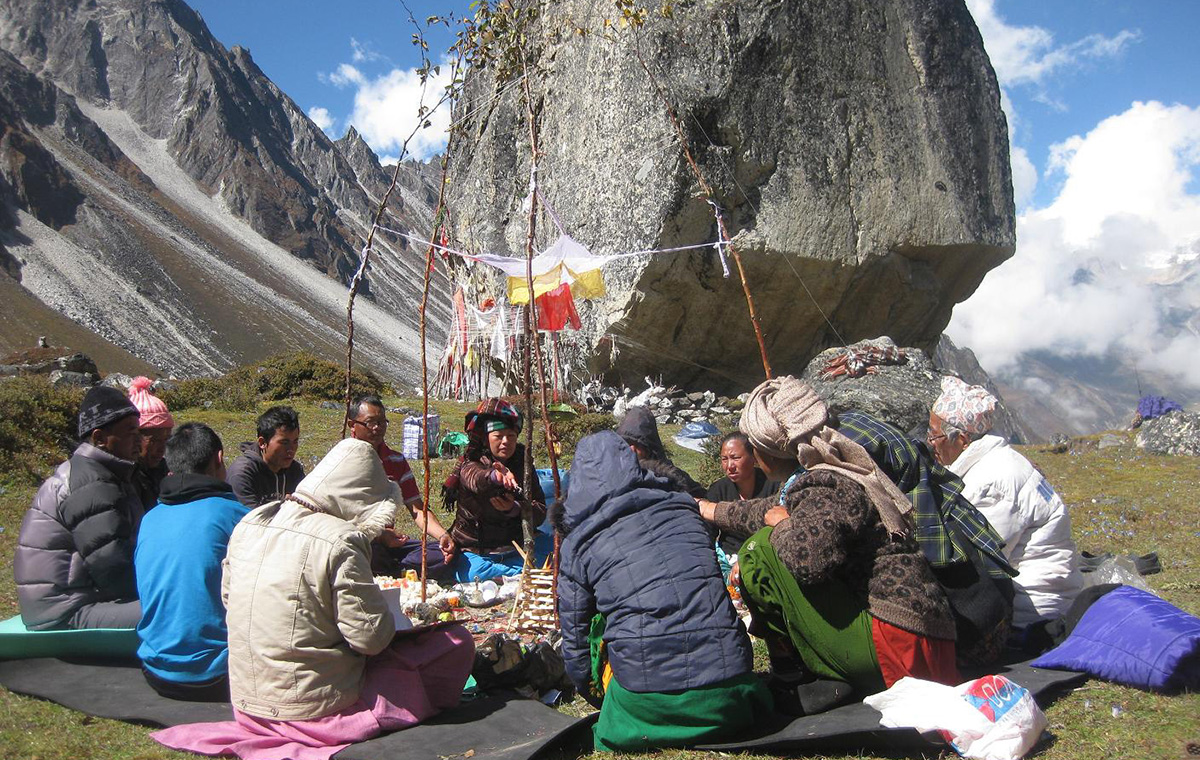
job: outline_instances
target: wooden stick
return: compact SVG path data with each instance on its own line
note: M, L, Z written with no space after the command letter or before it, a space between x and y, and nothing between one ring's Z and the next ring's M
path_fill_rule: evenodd
M524 397L526 409L526 444L523 487L526 493L531 493L534 474L534 453L532 382L532 369L533 353L536 346L534 282L532 271L536 230L537 210L536 176L538 157L537 130L530 91L527 64L522 57L523 81L531 144L531 176L529 192L530 206L527 226L526 247L526 280L528 291L528 301L524 313L524 332L527 343L524 358ZM524 557L534 554L534 528L532 520L532 506L526 500L522 505L522 520L525 549ZM526 560L525 569L530 569Z
M511 542L515 549L521 557L524 563L528 564L528 559L526 553L522 550L521 546L517 544L518 543L514 540Z
M532 341L534 354L536 358L541 386L542 416L543 426L554 487L554 500L561 500L561 486L553 435L548 414L548 400L545 366L536 332L530 330L527 338ZM536 184L535 178L534 187L530 187L531 207L530 233L527 250L527 275L530 314L536 315L536 307L532 274L532 251L537 195L534 191ZM523 83L530 134L532 153L535 171L533 175L536 178L536 164L538 152L537 141L537 132L527 69L523 62L524 74ZM555 538L552 553L555 583L557 583L558 553L560 542L555 528ZM532 480L532 450L528 450L526 467L529 479ZM533 555L532 542L528 542L528 552ZM530 408L530 425L532 428L532 408ZM526 486L527 490L532 482L528 482ZM528 439L532 443L532 433Z
M426 343L426 313L434 261L434 245L439 227L444 221L444 198L449 151L449 144L442 158L442 173L431 241L426 254L426 265L419 323L422 378L423 406L423 415L420 427L424 488L421 514L422 518L421 533L421 602L427 602L426 585L428 575L427 543L425 539L428 534L429 518L429 498L431 487L431 461L428 443L429 389Z

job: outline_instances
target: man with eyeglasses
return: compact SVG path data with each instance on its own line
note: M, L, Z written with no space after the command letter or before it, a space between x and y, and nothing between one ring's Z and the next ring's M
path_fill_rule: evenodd
M1013 625L1017 635L1034 624L1065 615L1082 587L1069 513L1064 503L1040 472L1002 437L991 434L997 399L981 386L969 385L958 378L947 376L941 380L942 393L935 402L930 413L929 446L938 462L963 479L963 494L983 514L1003 540L1005 556L1016 571Z
M385 441L388 425L386 410L380 397L373 395L363 395L354 400L348 420L352 437L370 443L379 455L388 478L398 484L406 507L419 527L423 524L422 498L409 464L402 454L390 448ZM399 574L408 569L419 570L421 563L420 554L421 542L387 528L373 546L372 569L378 574ZM431 509L428 513L429 522L426 534L437 543L428 542L426 561L428 575L435 578L446 569L446 563L453 558L457 548L450 534Z

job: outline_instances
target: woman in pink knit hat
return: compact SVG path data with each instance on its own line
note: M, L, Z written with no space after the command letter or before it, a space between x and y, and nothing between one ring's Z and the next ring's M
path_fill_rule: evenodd
M139 456L133 477L133 484L146 510L150 509L157 503L160 484L169 471L164 459L166 443L172 432L175 422L165 403L151 392L152 380L140 375L132 381L129 391L129 398L139 412L139 431L141 435L141 444Z

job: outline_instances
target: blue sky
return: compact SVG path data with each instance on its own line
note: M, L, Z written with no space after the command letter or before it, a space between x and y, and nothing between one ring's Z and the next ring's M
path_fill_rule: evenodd
M1021 147L1041 173L1047 168L1051 146L1075 135L1082 135L1109 116L1124 112L1135 101L1156 101L1200 106L1200 2L1187 0L996 0L968 3L985 34L985 42L1009 99L1010 139L1014 147ZM1004 56L989 37L987 19L995 15L1014 31L1013 38L1029 43L1028 56ZM1040 206L1052 202L1059 180L1039 185L1031 199ZM1046 44L1034 44L1040 38L1034 29L1050 35Z
M1039 171L1045 168L1051 145L1089 130L1104 118L1125 111L1135 100L1200 105L1200 1L1187 0L997 0L969 3L977 16L996 14L1007 26L1022 30L1041 29L1049 36L1049 44L1034 46L1027 60L1014 62L1013 82L1005 87L1016 117L1011 127L1013 144L1022 147ZM314 0L191 0L218 39L228 47L238 44L249 48L260 67L304 109L323 108L329 115L329 132L340 138L353 114L357 87L352 83L340 87L329 79L344 64L352 65L369 82L420 64L410 40L412 29L403 6L395 0L351 0L337 4ZM466 13L468 2L433 2L414 0L407 4L420 22L429 14ZM1096 36L1113 41L1126 33L1117 51L1104 56L1063 50ZM430 33L431 50L445 49L453 38L441 30ZM1039 185L1032 199L1043 204L1051 200L1054 185ZM375 148L382 154L394 153L395 145L381 141Z
M410 134L420 93L410 72L422 62L410 40L414 30L404 6L396 0L347 0L335 4L324 0L187 0L200 13L217 39L227 47L238 45L248 48L259 67L333 137L340 138L352 122L382 158L397 156L402 138ZM466 14L469 2L432 2L412 0L406 4L421 25L429 15ZM453 44L453 35L442 26L430 27L426 37L433 57ZM438 151L441 137L425 131L411 147L417 158L427 158Z
M1009 120L1017 220L1017 254L987 276L975 296L957 307L948 331L957 342L974 348L986 370L1003 375L1028 350L1097 355L1117 350L1135 353L1142 362L1200 387L1200 335L1168 325L1159 290L1152 283L1173 265L1200 255L1200 0L967 0L998 75ZM395 157L414 122L419 89L410 69L418 64L405 9L396 1L352 0L336 4L311 0L191 0L222 44L248 47L261 68L332 136L340 137L351 122L384 160ZM408 3L418 20L435 13L466 13L468 2L413 2ZM420 132L409 153L424 159L440 150L442 136L437 129ZM434 33L429 38L432 51L445 49L452 41L448 32ZM1200 288L1183 296L1184 307L1200 311ZM1074 273L1087 268L1095 277L1080 285ZM434 126L449 122L444 113Z

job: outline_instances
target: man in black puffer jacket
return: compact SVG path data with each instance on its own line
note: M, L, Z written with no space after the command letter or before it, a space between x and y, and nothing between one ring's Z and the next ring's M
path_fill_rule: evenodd
M25 626L32 630L50 630L96 628L134 628L142 613L137 598L133 561L135 538L144 508L131 482L140 443L137 408L118 390L96 386L86 394L77 423L82 444L40 487L22 524L13 565L21 613Z
M563 638L562 652L567 672L585 697L602 707L594 733L597 749L632 751L671 746L684 746L735 737L772 709L769 693L753 674L750 641L725 588L708 533L691 496L672 491L666 480L644 470L627 444L615 432L607 431L586 437L579 443L570 474L571 487L564 508L556 504L552 518L566 535L562 543L558 596ZM595 657L602 636L604 656Z

